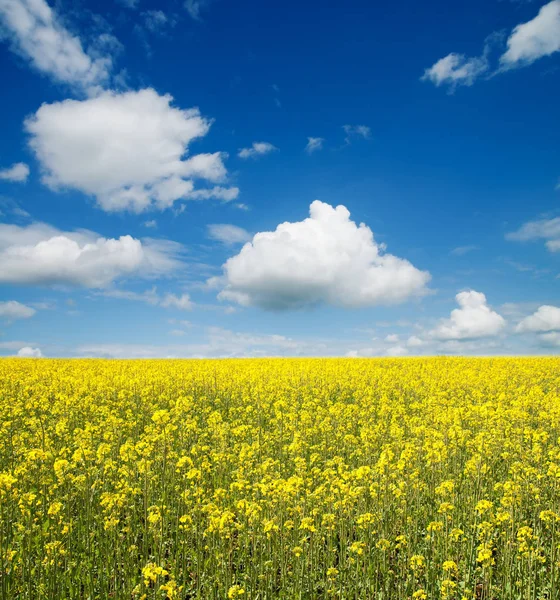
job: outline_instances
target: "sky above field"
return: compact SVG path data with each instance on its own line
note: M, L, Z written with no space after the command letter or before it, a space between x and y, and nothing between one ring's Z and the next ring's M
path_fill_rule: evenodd
M388 356L450 354L556 354L560 346L560 211L560 2L492 0L379 3L357 0L342 4L311 1L151 0L89 1L0 0L0 69L2 78L0 156L0 355L136 357L323 356Z

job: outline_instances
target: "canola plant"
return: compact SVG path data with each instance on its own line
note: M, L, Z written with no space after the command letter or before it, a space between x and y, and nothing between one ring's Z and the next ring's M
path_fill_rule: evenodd
M550 600L560 599L560 358L420 358L416 359L295 359L115 361L91 360L4 359L0 361L0 595L2 599L217 599Z

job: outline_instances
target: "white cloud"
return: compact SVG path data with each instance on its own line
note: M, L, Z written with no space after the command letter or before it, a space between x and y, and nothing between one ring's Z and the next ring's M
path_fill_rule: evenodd
M9 320L24 319L29 318L36 314L36 310L17 301L5 301L0 303L0 318Z
M220 186L215 186L211 188L196 190L186 195L186 199L199 200L204 200L214 198L225 202L229 202L236 199L239 195L239 189L236 187L225 188Z
M2 170L0 170L0 180L6 180L14 182L26 182L28 177L30 173L29 165L19 162L21 163L16 163L10 167Z
M560 346L560 332L550 332L539 335L539 339L542 345L555 347Z
M146 221L142 224L147 228L157 228L157 221L155 220L147 220L149 221Z
M208 231L209 237L213 239L229 245L234 244L244 244L252 238L249 232L242 228L231 224L212 224L208 226Z
M189 294L185 293L180 296L174 294L168 293L163 298L160 303L161 306L165 308L173 308L181 310L191 310L193 307L193 303L190 299Z
M330 350L325 343L293 339L282 335L258 334L232 331L218 327L208 327L204 333L203 339L192 343L157 346L125 344L106 344L84 345L77 349L77 353L88 356L96 356L120 358L161 357L169 356L180 357L213 357L218 358L259 356L257 357L276 356L301 356L324 355ZM172 335L176 335L179 330L175 330Z
M187 11L191 17L195 20L200 20L201 18L200 14L202 9L208 4L207 0L185 0L184 6Z
M546 240L546 245L549 251L553 252L560 251L560 217L549 219L543 219L527 222L518 230L507 234L506 239L513 241L519 241L521 242L542 239Z
M161 30L169 21L168 17L163 11L159 10L150 10L142 13L142 17L144 18L144 23L147 29L153 32L157 32Z
M131 211L139 213L152 208L165 209L181 198L200 199L213 196L224 199L232 199L238 195L238 189L219 188L195 190L193 178L214 182L225 181L227 172L222 160L226 155L219 152L184 158L192 141L206 135L212 122L203 118L197 108L183 110L172 106L172 96L166 95L160 96L153 88L122 93L107 92L97 97L82 101L72 100L43 105L34 115L26 120L25 127L31 138L29 143L43 169L43 182L53 189L66 188L79 190L96 198L99 206L107 211Z
M500 67L490 74L490 66L489 57L492 46L501 39L501 34L495 33L488 37L482 55L477 57L467 57L463 54L451 53L439 60L431 67L426 69L421 79L425 81L430 81L437 86L447 84L452 91L459 85L471 86L479 77L485 74L494 75L504 71L522 66L530 65L538 59L560 51L560 0L553 0L541 8L537 16L528 22L517 25L513 30L507 41L507 49L501 56L499 60Z
M259 156L266 155L278 149L275 146L268 142L253 142L250 148L244 148L239 150L238 155L239 157L244 159L251 158L255 158Z
M399 335L397 334L390 334L385 337L385 342L391 343L395 343L399 342Z
M154 277L167 274L181 266L178 257L180 246L174 243L147 239L141 241L128 235L115 239L106 239L93 232L84 230L64 232L43 223L34 223L25 227L13 225L0 224L0 283L53 285L58 284L73 285L94 288L103 288L120 278L129 276Z
M417 336L412 335L408 338L406 343L407 347L412 348L417 348L422 346L425 345L425 341L424 341Z
M421 79L424 81L430 81L438 87L447 83L452 90L459 85L471 86L478 77L488 71L489 67L488 61L486 56L468 58L464 55L455 53L452 53L439 60L431 67L425 70L424 74Z
M41 350L38 348L34 348L27 346L20 349L17 353L17 357L30 358L40 358L43 356Z
M479 247L475 245L467 245L465 246L460 246L455 248L451 250L450 254L457 256L462 256L466 254L479 249Z
M427 293L426 285L430 278L429 273L418 270L410 262L389 254L382 254L382 248L375 242L372 231L364 224L358 226L351 220L349 211L343 206L334 207L315 200L310 207L310 217L300 222L280 224L274 232L259 232L242 249L239 254L229 259L224 266L223 288L218 298L235 301L242 305L254 305L271 310L294 309L323 303L349 307L370 306L380 304L395 304Z
M516 327L516 331L520 333L529 332L539 332L560 331L560 308L548 305L542 305L536 312L520 321Z
M538 59L560 51L560 0L553 0L547 4L541 7L537 16L530 21L516 26L507 41L507 50L500 58L501 65L505 68L512 68L530 64Z
M97 293L100 295L106 297L125 300L144 302L153 306L160 304L162 298L157 294L157 289L155 286L150 289L143 292L136 292L124 290L112 289L106 290Z
M153 306L160 306L164 308L175 308L181 310L190 310L194 307L194 303L190 300L190 296L185 293L180 296L170 293L159 295L155 286L150 289L143 292L136 292L124 290L112 289L102 291L97 294L106 297L124 300L144 302Z
M370 127L363 125L347 125L349 124L343 126L343 129L346 135L345 141L348 145L351 141L351 137L361 137L368 140L371 136L371 131Z
M472 290L458 293L455 298L460 308L452 310L449 319L443 319L436 328L429 332L429 337L440 340L466 340L494 336L504 329L506 322L503 317L489 308L485 295Z
M57 16L44 0L1 0L0 8L1 33L10 40L14 51L29 59L35 68L51 77L55 80L83 90L89 93L94 92L107 81L112 66L110 57L92 57L84 51L80 39L69 32L61 23Z
M407 355L410 351L405 347L401 345L397 345L392 347L391 347L386 350L386 355L390 357L394 357L403 356Z
M311 154L312 153L323 148L324 138L318 137L308 137L308 142L305 149L307 153Z
M393 357L404 356L411 354L416 355L419 353L419 349L428 343L416 336L410 336L405 341L401 341L400 336L396 334L390 334L384 338L383 342L377 344L372 346L351 350L346 352L346 356L351 357L357 357L388 356ZM376 341L378 339L373 337L372 341Z
M30 215L27 211L20 207L18 203L11 198L0 195L0 218L4 216L6 213L11 215L19 219L23 218L25 219L30 217Z
M190 321L186 320L182 320L170 319L168 320L169 324L176 325L181 326L179 327L191 328L193 325Z

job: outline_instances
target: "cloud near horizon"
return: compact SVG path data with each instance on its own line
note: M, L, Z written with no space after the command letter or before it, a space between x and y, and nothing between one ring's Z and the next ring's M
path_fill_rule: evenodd
M444 319L433 329L428 333L428 337L438 340L470 340L494 336L501 332L507 326L504 318L488 306L486 296L480 292L471 290L458 293L456 299L459 308L452 310L449 319Z
M232 301L245 306L256 306L268 310L289 310L324 304L347 307L356 307L397 304L414 297L420 297L428 293L429 273L418 269L406 260L383 252L383 248L375 242L372 231L364 224L357 225L351 220L349 211L343 206L334 207L317 200L310 205L310 217L300 222L279 224L275 231L257 233L241 250L224 264L223 288L219 295L220 299Z
M44 223L34 223L28 226L0 224L0 283L31 285L66 285L90 288L105 288L118 279L132 276L150 278L167 275L180 268L181 264L179 259L180 245L171 242L148 239L140 240L126 234L116 239L108 239L86 229L66 233Z

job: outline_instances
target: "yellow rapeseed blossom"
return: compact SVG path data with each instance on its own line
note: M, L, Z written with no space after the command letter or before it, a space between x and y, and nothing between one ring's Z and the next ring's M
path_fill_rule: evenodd
M234 599L243 596L245 593L245 589L239 585L235 585L230 587L227 594L227 598L230 599Z
M128 598L132 600L324 598L389 598L393 600L471 600L476 597L552 598L559 591L560 507L560 358L448 358L401 359L124 360L0 360L0 589L10 598L77 600L84 598Z

